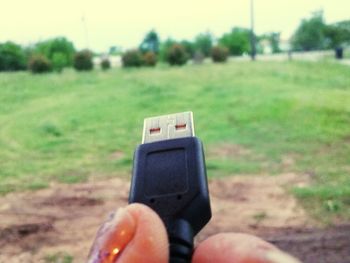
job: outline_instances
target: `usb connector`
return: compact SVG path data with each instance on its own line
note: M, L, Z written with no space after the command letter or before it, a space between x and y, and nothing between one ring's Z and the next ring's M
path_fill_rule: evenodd
M193 116L192 112L182 112L184 113L179 113L147 118L144 120L144 124L143 133L142 143L147 143L165 140L194 136Z
M135 150L133 166L133 171L129 199L130 204L136 202L145 204L152 208L162 219L166 227L170 245L170 263L191 263L194 236L207 224L211 217L211 213L207 181L203 148L201 141L194 134L194 128L192 112L179 113L149 118L144 119L144 126L142 143Z

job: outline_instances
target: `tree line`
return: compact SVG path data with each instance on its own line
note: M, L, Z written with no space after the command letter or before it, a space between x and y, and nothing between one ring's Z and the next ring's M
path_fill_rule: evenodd
M295 32L291 40L293 50L302 51L321 50L328 49L332 49L343 48L350 44L350 20L341 21L336 23L326 24L323 13L323 11L317 11L312 14L311 18L307 19L303 19L298 27Z
M215 39L212 34L208 32L199 34L192 40L175 40L170 38L161 41L156 31L152 30L146 34L138 48L121 52L113 46L101 61L101 67L107 70L110 66L108 55L122 55L122 62L124 67L154 66L159 61L167 62L171 65L184 65L190 59L197 63L210 56L214 62L225 62L228 56L238 56L251 53L251 45L250 41L251 33L250 29L241 27L235 27L230 31ZM31 46L23 47L11 41L0 43L0 71L15 71L28 69L35 73L54 71L61 72L64 67L73 67L78 70L89 70L93 68L92 58L95 54L88 50L77 51L72 42L63 36L39 42ZM350 44L350 20L326 25L322 11L317 11L309 18L301 21L290 41L290 50L303 51L331 49L340 49ZM281 53L281 41L279 31L255 36L256 42L256 50L258 54L264 52L264 45L268 45L271 53Z

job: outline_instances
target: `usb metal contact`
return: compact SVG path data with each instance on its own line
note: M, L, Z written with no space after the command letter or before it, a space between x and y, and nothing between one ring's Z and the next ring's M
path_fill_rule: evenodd
M187 137L194 137L194 133L193 112L181 112L183 113L178 113L146 118L144 120L144 125L143 132L142 143L147 143L166 140Z

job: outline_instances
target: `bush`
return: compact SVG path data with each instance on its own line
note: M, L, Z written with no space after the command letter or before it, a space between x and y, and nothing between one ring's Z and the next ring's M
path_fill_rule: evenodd
M49 72L52 70L52 66L50 61L45 56L38 54L37 55L33 55L30 59L28 65L29 70L33 73L42 73Z
M0 71L13 71L24 70L26 67L26 59L24 51L20 46L12 42L8 42L0 44Z
M143 58L142 53L138 50L134 49L136 50L130 50L125 52L122 56L122 61L123 67L138 67L142 66L143 62Z
M219 63L226 62L227 59L229 54L229 49L225 47L220 46L216 46L211 49L211 55L213 62Z
M157 57L155 53L151 51L146 52L143 56L143 63L145 66L149 66L152 67L156 65L157 61Z
M92 70L93 68L92 53L88 50L82 50L84 51L77 52L74 57L74 60L73 65L76 70L81 71L85 71Z
M101 66L102 70L107 70L111 68L111 64L109 59L107 58L103 58L101 61Z
M166 59L169 64L172 65L183 65L187 63L189 56L185 49L183 45L179 44L173 44L168 50L166 55Z

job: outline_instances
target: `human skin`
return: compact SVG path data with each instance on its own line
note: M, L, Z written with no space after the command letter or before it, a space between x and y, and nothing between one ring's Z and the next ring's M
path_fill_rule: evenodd
M165 227L162 221L156 213L147 206L140 204L131 204L124 208L121 208L114 214L102 225L97 234L89 256L88 263L169 263L169 256L168 241ZM301 262L278 249L271 244L257 237L250 235L238 233L220 233L205 240L196 247L192 259L192 263L296 263Z

